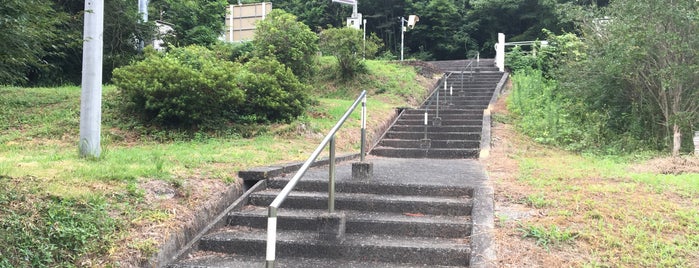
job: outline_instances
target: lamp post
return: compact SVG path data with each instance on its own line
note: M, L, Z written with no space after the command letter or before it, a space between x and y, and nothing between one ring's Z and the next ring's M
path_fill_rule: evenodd
M405 28L404 24L406 20L405 21L404 17L402 17L400 18L401 22L401 48L400 61L403 61L404 59L403 54L404 56L404 36Z
M401 23L401 55L400 60L403 61L404 59L403 54L404 56L404 32L408 29L404 26L407 21L407 28L408 27L412 29L417 22L419 21L419 17L416 15L409 15L408 21L404 17L400 17Z

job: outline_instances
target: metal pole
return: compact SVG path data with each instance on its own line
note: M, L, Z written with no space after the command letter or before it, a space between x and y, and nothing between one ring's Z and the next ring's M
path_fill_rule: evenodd
M363 97L362 103L361 134L360 162L364 162L365 160L365 154L366 148L365 150L366 138L366 111L367 113L366 106L366 96Z
M439 116L439 94L440 90L437 89L436 91L437 95L436 102L437 103L436 106L436 116L434 117L438 118ZM446 77L445 78L446 80Z
M275 264L276 246L276 239L277 217L277 208L273 207L269 207L268 212L268 224L267 233L266 264L266 268L273 268Z
M102 85L103 40L104 8L104 0L86 0L85 2L83 55L81 93L80 124L80 129L79 152L81 157L99 157L101 152L100 145L101 119Z
M403 17L399 18L401 19L401 53L400 60L403 61L404 49L404 21L405 21Z
M334 213L335 207L335 149L335 136L334 134L330 140L329 149L329 181L328 188L329 186L328 193L328 213Z
M424 116L424 140L427 140L427 134L428 118L428 113L426 108Z

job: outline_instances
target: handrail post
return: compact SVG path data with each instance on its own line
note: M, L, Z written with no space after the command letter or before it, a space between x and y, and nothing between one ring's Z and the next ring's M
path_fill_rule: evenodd
M437 88L436 105L436 116L434 117L439 118L439 94L440 90L438 89ZM445 78L445 86L446 84L446 76Z
M275 266L276 244L276 239L277 217L277 208L272 206L268 207L268 216L267 237L266 260L265 268L272 268Z
M335 207L335 176L336 172L335 167L335 135L333 134L330 140L329 147L329 181L328 188L329 186L328 193L328 213L334 213Z
M309 157L271 203L268 208L268 217L266 255L266 267L271 268L275 267L276 243L277 219L277 211L299 181L311 165L323 151L326 146L330 146L330 158L329 164L330 168L329 195L329 212L333 214L334 210L335 182L335 135L339 129L350 116L357 107L366 97L365 89L340 119L320 143Z
M363 98L362 103L361 127L361 132L360 153L360 161L363 162L365 161L365 157L366 129L366 99L367 101L366 94Z

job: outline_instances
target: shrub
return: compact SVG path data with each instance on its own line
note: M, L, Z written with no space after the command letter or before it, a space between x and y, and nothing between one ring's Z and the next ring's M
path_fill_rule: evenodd
M320 42L323 53L332 55L337 59L341 76L345 79L354 77L358 73L366 72L366 67L362 60L363 43L362 36L362 32L359 30L347 27L342 28L332 28L323 31L320 36Z
M255 49L255 55L261 58L275 58L280 62L290 68L295 75L302 79L310 78L315 72L315 58L318 51L318 38L316 34L311 31L309 27L301 22L298 22L296 16L285 12L281 10L275 9L268 15L266 19L257 23L255 33L255 37L253 41Z
M235 77L241 68L239 64L223 60L217 59L216 54L204 47L198 46L190 46L182 48L174 48L166 54L149 53L145 60L114 70L114 82L123 98L127 109L136 113L146 122L162 126L188 127L195 128L210 128L231 118L238 106L244 99L244 93L236 84Z
M245 65L244 71L239 74L238 79L240 87L246 92L245 104L241 108L240 113L245 121L267 122L282 121L289 121L301 115L305 110L309 103L309 99L306 88L292 72L289 68L272 58L254 58Z
M216 54L218 58L235 62L244 63L250 60L254 47L253 43L250 40L245 42L236 43L218 42L210 47Z

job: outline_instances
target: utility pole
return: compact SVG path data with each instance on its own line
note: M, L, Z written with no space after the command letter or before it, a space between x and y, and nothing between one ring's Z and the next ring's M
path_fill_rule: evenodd
M144 22L144 23L148 21L148 12L147 7L149 0L138 0L138 8L139 12L142 16L142 22ZM145 46L145 40L140 40L139 45L139 51L142 51Z
M85 0L83 57L81 90L80 123L80 129L79 152L81 157L99 157L101 152L100 145L101 117L102 85L103 38L104 8L104 0Z
M362 22L363 30L363 59L365 59L366 55L366 26L367 20L365 19L363 19L363 24Z

